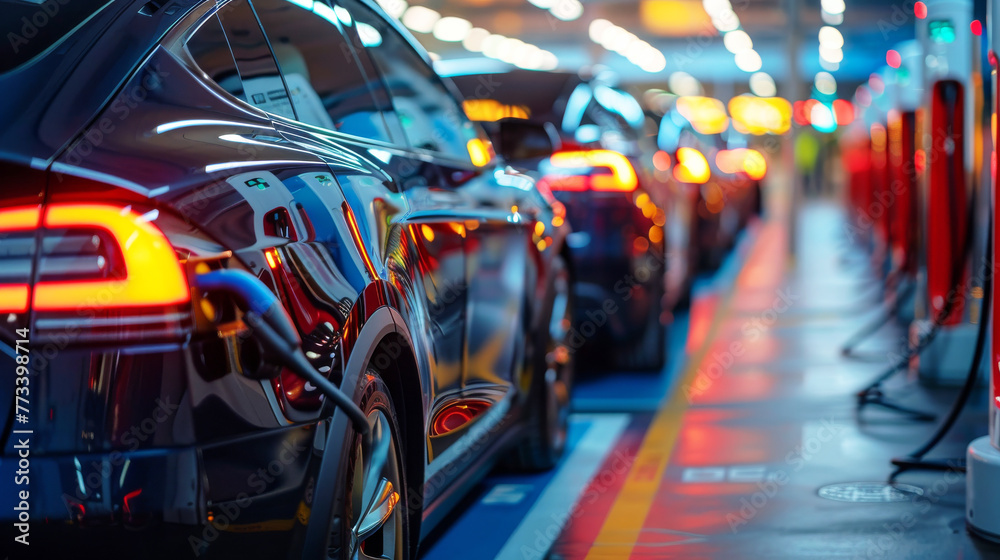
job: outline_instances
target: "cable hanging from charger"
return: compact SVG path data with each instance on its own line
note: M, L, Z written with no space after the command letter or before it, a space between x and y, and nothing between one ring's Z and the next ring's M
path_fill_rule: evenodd
M890 482L904 472L911 470L927 470L942 471L952 470L965 471L965 458L954 460L924 460L925 455L938 445L952 428L966 405L977 383L982 360L985 353L989 322L987 318L992 305L996 305L992 300L993 267L983 275L983 296L980 317L972 361L962 387L946 417L925 443L905 457L894 458L891 462L897 468L890 476ZM990 209L988 222L990 227L986 243L987 260L993 254L993 236L992 231L994 219L992 209Z

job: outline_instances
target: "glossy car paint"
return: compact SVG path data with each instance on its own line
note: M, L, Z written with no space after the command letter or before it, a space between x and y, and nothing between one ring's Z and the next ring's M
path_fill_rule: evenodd
M576 279L577 320L582 338L604 340L608 348L630 352L629 343L660 329L659 325L693 282L689 234L674 231L677 225L668 221L683 203L667 185L657 180L649 169L651 155L641 147L639 134L616 107L601 104L592 92L597 87L621 96L629 95L570 73L512 70L493 73L458 73L451 77L467 100L493 100L508 107L524 107L529 121L550 126L560 136L562 151L605 149L626 155L636 173L639 185L633 190L622 192L550 190L552 196L565 207L565 215L573 230L568 242ZM545 175L557 171L546 158L510 162L511 164L540 179L540 189L547 190ZM598 130L593 139L582 140L582 129L588 127ZM643 116L636 102L639 121Z
M551 259L563 250L567 227L552 226L553 213L527 177L505 171L496 160L479 167L397 143L370 142L269 114L236 99L205 77L178 49L190 32L211 16L215 3L180 2L145 15L144 2L107 5L55 50L0 79L19 93L5 111L11 126L0 132L0 165L13 186L0 191L0 207L97 202L135 209L165 234L192 275L198 266L247 269L275 291L297 326L313 364L350 393L368 365L380 370L397 402L410 492L405 498L415 537L428 531L522 432L526 397L539 381L526 340L544 324ZM119 316L104 317L111 334L97 335L90 316L101 316L100 303L87 303L58 321L34 311L13 315L2 328L3 372L12 371L13 328L32 328L32 423L32 480L30 501L33 537L57 549L102 554L120 549L144 556L226 556L240 550L288 557L319 554L324 546L335 487L343 484L344 458L335 453L348 429L345 415L324 407L316 390L286 370L273 379L255 380L252 340L224 303L212 302L217 321L206 330L198 293L193 307L181 309L170 329L129 325ZM488 403L487 410L456 431L436 436L428 431L437 412L461 399ZM6 477L15 466L15 440L7 437L0 468ZM38 280L40 237L35 236L31 272L11 282ZM536 235L536 220L544 223L544 236Z

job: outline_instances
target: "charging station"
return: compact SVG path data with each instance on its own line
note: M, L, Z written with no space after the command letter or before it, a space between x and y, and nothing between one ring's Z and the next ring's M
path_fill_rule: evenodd
M998 307L996 298L1000 292L1000 288L995 281L992 287L993 304L991 312L992 330L988 355L990 376L989 435L978 438L968 445L966 460L967 475L966 484L966 518L968 527L972 533L994 541L1000 541L1000 429L998 409L1000 405L1000 332L996 327L998 323ZM988 15L993 89L993 122L995 123L1000 103L997 54L1000 50L1000 13L991 2ZM991 167L991 205L995 217L1000 186L995 162ZM993 237L993 254L988 256L995 262L1000 254L997 243L1000 231L994 221L991 233ZM997 142L1000 138L994 125L991 130L994 147L993 157L995 158Z
M917 127L921 122L919 115L923 101L923 48L919 41L911 40L899 44L896 48L900 55L900 65L893 73L891 101L893 105L887 116L888 130L888 157L890 170L892 202L890 206L889 246L891 267L895 279L886 295L887 299L900 299L896 304L896 318L904 325L910 324L915 318L915 287L917 267L919 208L918 185L917 178L925 161L917 161L916 136Z
M975 77L972 34L970 28L973 6L970 0L931 0L926 3L926 17L916 20L916 32L924 54L924 94L926 107L917 149L924 152L925 168L921 176L921 230L925 235L920 241L920 264L917 274L917 293L916 318L910 329L911 338L916 342L932 331L937 331L917 360L920 379L929 384L952 385L960 384L967 374L966 361L954 359L971 355L974 347L982 293L972 288L969 254L976 234L975 217L969 210L971 198L978 195L975 186L975 146L977 81Z
M895 79L894 69L884 65L876 74L884 86L882 93L874 97L872 104L874 120L869 127L871 153L871 198L868 210L873 223L872 234L872 255L873 269L886 278L892 271L891 246L891 214L893 209L892 172L890 163L888 122L889 114L894 105L897 93L892 85Z

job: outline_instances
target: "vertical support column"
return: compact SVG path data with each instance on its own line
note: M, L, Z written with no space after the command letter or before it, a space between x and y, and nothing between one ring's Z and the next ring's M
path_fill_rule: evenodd
M793 264L798 251L798 227L797 222L802 202L804 185L803 179L796 166L795 159L795 148L798 131L793 125L790 136L782 143L781 160L785 169L789 171L791 176L785 196L772 197L772 214L778 219L788 219L788 230L790 238L788 245ZM799 54L801 42L801 33L799 23L799 11L801 3L797 0L785 0L784 5L787 16L786 29L787 36L786 49L786 73L780 89L780 95L792 102L802 99L802 79L800 73Z

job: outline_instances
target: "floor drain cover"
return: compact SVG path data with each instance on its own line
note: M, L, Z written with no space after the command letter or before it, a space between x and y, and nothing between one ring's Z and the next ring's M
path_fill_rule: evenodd
M836 501L859 503L881 503L902 502L911 500L916 496L923 495L923 490L915 486L904 484L890 484L879 482L856 482L835 484L822 487L817 491L820 497Z

